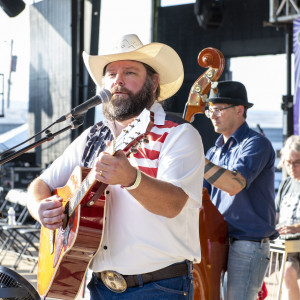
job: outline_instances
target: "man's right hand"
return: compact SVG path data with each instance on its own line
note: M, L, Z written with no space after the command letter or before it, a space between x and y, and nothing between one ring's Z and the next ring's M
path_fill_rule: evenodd
M64 211L65 209L62 204L62 198L57 195L54 195L50 197L43 200L39 203L38 213L40 222L43 226L49 229L56 229L62 226L63 222L62 222L65 217Z

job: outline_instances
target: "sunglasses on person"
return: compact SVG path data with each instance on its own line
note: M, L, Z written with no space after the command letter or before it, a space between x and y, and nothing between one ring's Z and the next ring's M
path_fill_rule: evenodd
M298 167L300 166L300 160L292 161L285 160L285 164L289 167L291 166Z

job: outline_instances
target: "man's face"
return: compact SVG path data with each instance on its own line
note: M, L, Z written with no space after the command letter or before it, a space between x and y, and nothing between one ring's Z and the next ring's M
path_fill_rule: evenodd
M290 176L298 181L300 181L300 153L297 152L292 150L285 158L284 162L287 169L287 171Z
M139 115L145 107L150 107L154 100L154 85L152 79L148 77L146 69L142 63L134 61L117 61L107 65L104 81L104 88L109 89L112 94L111 100L107 103L103 103L103 113L106 117L108 119L112 121L123 121Z
M209 106L210 116L210 118L216 132L224 134L224 133L229 132L234 128L235 124L235 111L237 107L238 106L233 106L229 104L214 104Z

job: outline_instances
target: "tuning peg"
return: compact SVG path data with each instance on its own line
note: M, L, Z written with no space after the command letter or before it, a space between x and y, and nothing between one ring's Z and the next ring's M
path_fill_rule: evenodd
M131 153L136 154L138 150L136 149L138 148L132 147L130 151Z
M218 82L211 82L211 88L213 89L217 87L218 86Z
M201 96L202 102L206 103L204 102L208 102L208 96L207 95L203 95Z
M202 89L202 87L198 85L194 88L194 91L197 93L201 93Z
M143 143L148 144L149 142L148 138L146 137L143 138Z

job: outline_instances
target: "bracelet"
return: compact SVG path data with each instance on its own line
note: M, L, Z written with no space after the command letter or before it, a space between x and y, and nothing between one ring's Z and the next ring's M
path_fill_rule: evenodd
M140 185L141 179L141 172L138 168L137 170L137 174L136 179L133 185L126 187L122 186L127 190L130 190L135 189Z

